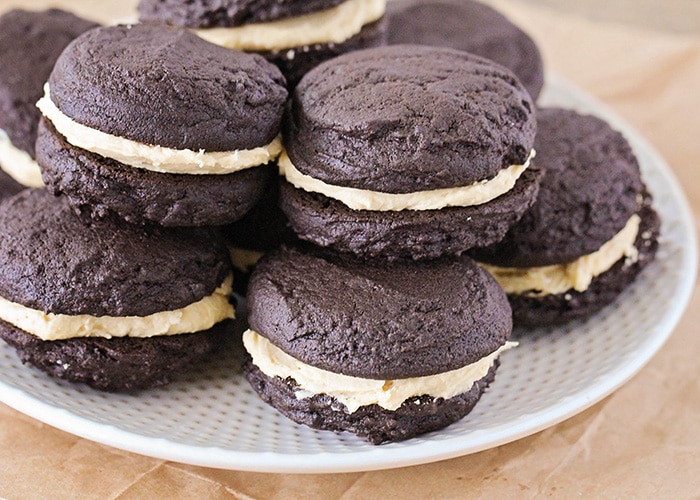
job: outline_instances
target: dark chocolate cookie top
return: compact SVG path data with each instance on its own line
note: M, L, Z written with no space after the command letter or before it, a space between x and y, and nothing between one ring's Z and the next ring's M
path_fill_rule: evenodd
M144 143L179 149L222 151L254 148L268 144L278 133L287 93L284 79L278 69L260 56L233 51L209 43L183 29L152 25L110 27L94 30L76 39L59 58L49 80L52 100L63 113L79 123L106 133Z
M545 171L537 200L516 225L511 228L503 241L486 249L477 249L471 254L479 260L500 266L515 267L541 266L570 262L582 256L596 251L622 229L633 214L641 208L641 195L643 188L638 163L626 139L602 120L593 116L579 114L572 110L550 108L538 110L538 133L535 146L537 153L535 161Z
M28 189L0 204L0 297L33 309L60 314L79 314L121 316L143 316L162 311L179 309L210 295L224 280L230 271L226 247L208 231L130 225L115 219L93 221L77 216L64 197L54 197L45 189Z
M538 97L544 82L544 74L542 57L534 41L524 32L500 13L491 7L476 1L468 0L396 0L387 3L387 16L389 20L389 44L414 43L424 45L449 47L469 52L494 61L513 71L527 89L534 101Z
M398 45L353 52L325 62L307 74L296 88L285 138L288 154L299 171L330 184L391 193L402 193L468 185L494 176L504 167L525 162L533 145L536 128L533 105L530 96L512 73L490 61L453 49L422 46Z
M34 157L34 145L40 113L35 104L43 94L43 86L47 79L56 60L67 45L82 33L98 25L61 10L51 9L46 11L34 12L13 9L0 17L0 128L8 134L13 145Z
M344 0L210 0L140 0L138 7L140 21L155 22L184 27L195 28L231 27L254 23L262 23L311 13L331 8L341 4Z
M262 257L251 279L248 291L248 318L251 328L290 355L308 364L337 373L353 376L376 379L406 378L431 375L460 368L480 359L503 345L511 333L511 311L504 293L492 278L467 257L420 262L397 261L390 264L380 261L361 262L343 255L305 252L284 248Z

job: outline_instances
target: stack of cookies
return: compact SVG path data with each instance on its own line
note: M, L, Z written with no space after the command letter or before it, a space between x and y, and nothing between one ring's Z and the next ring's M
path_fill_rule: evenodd
M281 151L280 125L287 94L284 78L276 67L259 56L226 50L181 29L139 25L92 29L71 43L57 60L38 105L42 115L36 146L37 160L48 188L24 191L0 206L0 336L17 349L21 358L58 377L110 391L130 391L163 385L220 346L226 335L232 333L231 268L228 252L214 226L233 222L244 215L260 198L272 171L268 165Z
M298 237L308 243L295 249L283 248L263 257L252 276L248 291L248 329L243 342L251 357L245 375L263 399L294 420L320 429L349 430L375 443L406 438L448 425L468 414L493 378L500 353L510 347L511 311L504 293L490 275L461 253L470 248L497 242L536 199L540 173L530 166L535 133L534 106L527 91L509 71L489 61L457 50L414 46L395 46L354 52L324 63L307 74L296 88L284 127L285 150L280 157L281 205Z
M390 8L392 40L424 42L347 52L383 42L385 0L344 0L227 2L140 0L141 25L91 29L68 45L68 41L94 25L52 10L46 19L19 12L1 22L20 27L20 35L43 29L35 53L40 55L46 83L38 107L43 118L16 110L37 97L16 96L16 80L0 74L0 148L19 146L30 161L34 155L47 188L28 189L0 204L0 337L16 348L21 358L54 376L109 391L132 391L162 385L218 348L232 331L232 259L253 263L265 251L247 286L246 377L264 400L295 421L320 429L352 432L374 443L401 440L449 425L470 413L495 376L501 353L510 348L513 323L534 327L586 316L611 302L654 257L660 224L627 141L599 119L556 108L535 111L534 101L542 86L542 62L532 40L496 12L475 2L401 0ZM502 65L456 48L489 54L504 43L515 51ZM12 58L10 64L26 72L32 60ZM468 22L474 25L468 38L454 36ZM60 34L51 51L43 52L53 32ZM9 160L9 171L22 172L22 161ZM3 29L0 48L10 45Z

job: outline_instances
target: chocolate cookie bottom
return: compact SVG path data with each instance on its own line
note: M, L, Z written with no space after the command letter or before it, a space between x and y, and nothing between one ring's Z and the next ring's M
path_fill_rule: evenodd
M384 442L404 440L424 433L443 428L461 419L472 410L488 386L494 379L498 364L498 360L491 368L485 377L476 382L469 391L446 400L425 395L408 399L396 411L387 410L375 404L362 407L352 413L348 413L344 405L331 396L323 394L297 400L294 391L297 384L291 379L282 380L278 377L268 377L249 361L244 367L245 376L262 399L293 421L316 429L336 431L348 431L368 440L373 444L380 444Z
M37 144L37 160L42 170L42 176L49 189L55 194L64 193L74 206L87 210L98 219L110 212L118 213L125 221L136 223L150 221L166 226L209 226L229 224L243 217L261 197L270 171L270 167L256 167L225 175L193 175L160 173L128 166L118 162L70 145L45 118L41 120Z
M450 207L438 210L370 211L351 209L341 202L316 193L310 193L296 188L284 180L281 187L281 207L299 237L320 246L333 248L338 251L352 253L363 258L381 257L392 260L402 258L431 259L446 255L458 255L475 246L486 246L501 239L509 229L535 201L542 171L532 167L527 169L509 192L485 204L468 207Z
M0 320L0 337L15 348L22 363L30 363L52 376L76 383L84 383L96 389L111 392L131 392L165 385L222 346L233 325L233 321L224 321L207 330L189 334L143 338L81 338L51 341L43 340Z

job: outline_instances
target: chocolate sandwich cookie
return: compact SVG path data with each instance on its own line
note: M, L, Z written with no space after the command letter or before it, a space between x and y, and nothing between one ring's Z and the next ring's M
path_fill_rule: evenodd
M280 174L286 178L281 188L281 206L299 237L312 243L369 258L433 258L447 254L458 254L472 247L496 242L535 200L540 172L530 166L536 126L532 99L512 73L490 61L455 49L400 45L354 52L326 62L309 72L296 89L285 125L285 151L279 159Z
M510 69L520 80L535 101L544 84L544 73L542 57L537 46L529 36L499 12L488 6L476 1L468 0L394 0L387 5L388 31L388 43L395 44L412 43L433 46L443 46L466 51L492 60Z
M274 0L250 1L228 0L214 3L202 0L184 2L177 0L141 0L138 6L140 21L166 24L190 28L198 35L205 39L228 48L261 54L280 68L286 77L290 89L294 87L305 73L323 61L354 50L386 44L386 24L384 18L387 0Z
M44 85L58 56L71 41L81 34L98 25L56 8L44 11L36 12L12 10L0 16L0 168L18 183L25 186L43 186L41 173L35 161L35 145L40 114L35 104L42 95ZM18 185L2 180L2 193L18 192Z
M268 174L261 166L274 160L281 150L279 128L287 93L282 76L278 69L259 56L224 49L209 43L184 30L161 26L137 25L95 29L76 39L59 58L38 104L44 116L37 144L37 159L48 187L56 193L64 193L75 205L89 207L96 216L111 211L132 222L152 221L167 226L223 225L239 219L255 204L262 194Z
M97 221L77 215L65 197L55 197L46 189L28 189L0 204L0 325L0 337L17 349L20 358L57 377L108 391L132 391L165 384L221 345L233 317L233 308L229 302L231 271L225 246L210 229L170 229L155 225L142 226L129 224L113 216Z
M282 248L263 257L252 275L248 295L249 330L244 333L244 345L251 357L244 370L255 391L266 401L294 421L321 429L352 432L376 444L390 440L400 440L447 426L465 416L473 407L494 376L500 353L510 347L511 315L506 297L495 281L466 256L427 261L363 262L354 257L316 250Z
M472 255L493 273L508 294L513 310L515 324L528 326L555 324L591 314L613 301L654 258L658 245L660 221L651 204L651 198L643 183L636 158L625 138L601 119L570 110L551 108L538 111L539 130L536 140L537 162L545 171L537 201L499 243L487 248L473 250Z

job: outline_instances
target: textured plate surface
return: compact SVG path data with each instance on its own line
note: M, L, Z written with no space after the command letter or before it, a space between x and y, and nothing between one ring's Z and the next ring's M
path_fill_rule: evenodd
M451 427L404 442L373 446L349 434L317 431L292 423L259 400L239 373L239 358L235 347L187 378L168 387L131 396L106 394L52 379L32 367L22 365L11 348L0 344L0 401L43 422L88 439L138 453L186 463L222 468L271 472L344 472L397 467L429 462L479 451L527 436L574 415L608 395L634 375L663 344L679 320L693 290L697 267L697 244L689 208L675 179L661 158L638 134L595 100L551 74L540 104L568 107L601 116L626 135L638 155L644 175L662 219L662 239L657 259L616 302L591 319L550 330L541 330L520 339L521 346L505 353L494 383L471 414Z

